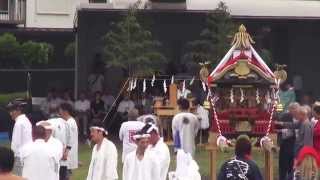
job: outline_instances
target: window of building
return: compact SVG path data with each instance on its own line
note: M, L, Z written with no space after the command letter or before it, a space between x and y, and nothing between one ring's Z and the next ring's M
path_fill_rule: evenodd
M7 12L8 10L8 1L10 0L0 0L0 12L2 13L3 12Z

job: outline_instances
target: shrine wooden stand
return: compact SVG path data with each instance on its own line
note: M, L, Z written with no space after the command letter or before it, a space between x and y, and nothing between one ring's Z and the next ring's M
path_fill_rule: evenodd
M161 136L163 136L167 142L171 143L170 142L172 138L170 136L172 135L169 135L171 131L171 125L169 125L174 115L176 115L179 111L179 109L177 103L177 85L175 84L171 84L169 87L169 100L168 104L164 104L163 101L163 99L160 99L155 102L154 111L157 116L158 116L160 124L159 124ZM166 137L164 137L164 131L168 132Z
M161 136L163 136L168 144L171 144L172 138L171 130L171 126L172 118L177 114L180 112L177 101L178 100L177 95L177 85L172 83L169 87L169 97L168 102L164 102L163 98L156 100L154 107L154 111L157 116L159 119L159 125ZM195 109L192 102L195 99L192 98L188 99L190 104L190 112L193 112ZM167 135L168 136L164 136L164 131L166 131Z
M217 168L217 160L219 148L216 143L217 141L217 139L218 133L210 132L209 136L208 145L206 148L209 152L210 162L210 172L211 172L210 176L210 180L216 180L217 178L218 173ZM263 151L265 159L264 157L265 164L264 162L264 166L265 168L264 175L264 179L267 180L274 180L274 159L273 152L262 149L261 150ZM276 134L269 134L270 138L275 142L277 141L277 138Z

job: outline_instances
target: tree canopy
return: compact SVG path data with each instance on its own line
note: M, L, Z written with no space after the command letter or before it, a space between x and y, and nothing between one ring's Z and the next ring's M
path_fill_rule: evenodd
M191 64L208 61L214 63L220 60L224 55L230 46L231 38L236 29L236 27L231 18L231 16L225 3L220 2L217 8L209 13L207 17L206 22L205 28L201 31L199 39L190 42L185 46L184 51L185 52L182 58L184 62Z
M7 33L6 33L0 36L0 66L3 68L13 68L22 67L26 68L32 66L30 65L39 64L48 64L51 58L49 57L52 55L53 51L53 46L47 43L41 42L28 41L23 43L20 43L13 34Z
M136 10L140 3L136 3L129 9L125 17L120 21L116 23L111 24L112 28L103 38L105 43L104 50L104 58L108 66L117 67L122 68L129 73L129 76L143 76L152 74L157 71L161 71L163 65L165 64L166 60L165 56L161 53L159 49L161 45L158 41L154 40L150 31L145 29L139 22L136 15Z

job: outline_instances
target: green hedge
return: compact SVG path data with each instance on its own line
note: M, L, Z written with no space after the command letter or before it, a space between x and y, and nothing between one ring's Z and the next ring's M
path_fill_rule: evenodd
M17 92L13 93L5 93L7 94L0 93L0 106L6 106L9 102L10 101L17 98L25 98L26 96L26 92Z

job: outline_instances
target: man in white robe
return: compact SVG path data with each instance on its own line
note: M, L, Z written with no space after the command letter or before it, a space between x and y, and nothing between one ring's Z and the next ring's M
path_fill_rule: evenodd
M169 180L201 180L201 176L199 172L199 167L195 160L194 161L190 153L186 153L181 149L179 149L177 153L177 160L176 171L174 172L170 172L169 175Z
M120 140L123 142L123 150L122 157L122 161L123 163L127 154L133 151L137 148L137 146L133 138L133 134L134 135L140 130L144 127L145 124L142 122L135 120L135 118L129 118L132 120L122 123L120 128L119 135Z
M67 147L65 151L63 156L63 160L67 160L67 171L65 172L64 173L65 169L62 169L62 173L60 171L60 176L66 177L65 179L69 180L69 177L72 172L71 171L78 168L78 128L75 119L71 116L72 110L72 109L71 105L67 103L64 103L60 105L59 112L60 116L66 121L70 129L70 147ZM60 170L61 171L61 167Z
M198 99L194 101L194 105L196 106L196 115L200 121L200 125L201 129L203 129L204 130L209 128L209 111L203 107Z
M55 169L56 176L56 180L59 180L59 171L60 165L59 161L62 159L64 148L62 143L57 139L52 136L53 127L49 122L45 121L41 121L36 124L38 126L42 126L45 130L46 134L45 138L45 142L50 146L51 150L53 150L55 159L57 163Z
M149 142L150 142L149 150L153 152L156 156L158 160L158 162L160 166L160 178L161 180L165 180L167 179L167 175L170 164L170 152L167 144L165 142L164 144L163 138L160 137L158 128L154 125L152 124L148 124L143 128L147 129L147 133L151 135L150 136Z
M69 152L72 147L71 142L71 133L70 128L68 123L58 115L58 110L57 108L53 114L53 116L51 119L47 120L51 125L53 129L52 136L60 141L63 145L63 157L65 154L65 152ZM67 157L65 155L65 158L62 158L60 161L59 175L60 179L65 179L64 175L68 165Z
M147 149L149 145L149 139L150 135L146 133L147 129L143 129L140 131L135 135L133 137L136 142L137 146L137 150L134 151L128 154L126 157L123 168L123 180L160 180L160 166L156 157L157 155Z
M95 145L92 152L92 156L90 164L88 173L87 180L114 180L118 179L117 166L117 161L118 155L116 147L111 141L106 138L107 132L103 127L103 123L99 122L94 122L90 128L90 133L91 139L95 144Z
M15 158L15 162L14 166L13 173L21 177L22 171L21 157L20 152L22 147L26 144L32 141L31 130L32 132L32 126L30 121L27 117L23 112L24 106L27 104L24 102L19 100L15 100L15 101L9 103L7 107L9 111L9 113L11 117L15 122L13 130L12 138L11 143L11 149L13 150Z
M23 167L22 174L23 177L29 180L57 180L56 173L57 169L56 168L57 161L53 151L50 145L45 142L45 129L41 126L35 126L32 131L32 134L34 142L31 142L25 145L21 150L21 155Z
M174 116L173 120L172 121L172 131L176 148L180 148L184 150L186 152L192 154L190 155L194 155L195 149L195 139L198 131L200 127L200 124L197 117L193 114L188 112L189 108L189 101L185 99L180 99L179 102L179 107L181 111L181 112Z

